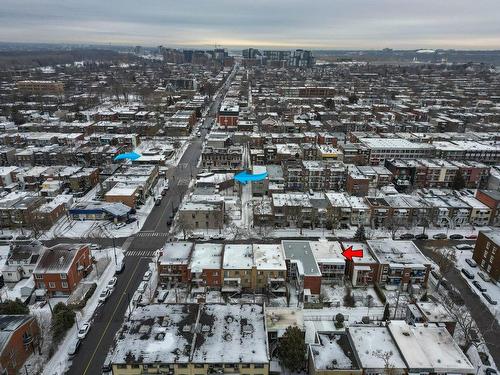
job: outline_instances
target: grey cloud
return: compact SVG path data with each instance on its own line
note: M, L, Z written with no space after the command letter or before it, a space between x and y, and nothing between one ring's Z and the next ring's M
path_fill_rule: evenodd
M404 48L500 48L500 24L496 16L500 13L500 2L496 0L312 0L305 1L291 0L144 0L2 0L2 9L0 13L0 39L4 41L41 42L125 43L151 45L211 45L215 42L230 47L249 45L298 46L317 48L381 48L385 47Z

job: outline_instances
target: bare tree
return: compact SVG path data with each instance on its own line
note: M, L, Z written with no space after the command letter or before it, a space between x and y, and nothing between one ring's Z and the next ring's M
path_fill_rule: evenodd
M452 317L456 322L459 332L463 339L464 343L463 347L467 347L478 339L478 331L477 326L474 320L467 307L463 305L459 305L454 302L450 297L448 293L440 293L443 299L443 303L446 308Z
M439 269L440 273L440 277L436 286L436 290L438 290L441 283L443 279L455 266L456 260L456 256L455 251L451 248L445 248L443 249L433 249L432 251L434 255L433 259L437 265Z
M391 351L385 351L377 350L372 352L372 355L383 360L384 364L384 374L387 375L392 375L396 373L394 364L391 361L391 357L393 356L393 352Z
M183 239L186 240L188 235L192 233L193 229L193 224L192 220L190 220L184 215L179 215L177 223L177 227L181 230L183 235Z
M385 224L391 235L391 238L394 240L398 231L404 226L404 218L399 216L392 216L386 220Z

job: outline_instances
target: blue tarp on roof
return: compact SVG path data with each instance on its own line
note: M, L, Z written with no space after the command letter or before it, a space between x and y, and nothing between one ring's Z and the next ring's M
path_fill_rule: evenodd
M135 152L128 152L130 153L125 153L117 155L114 159L115 161L128 159L133 160L135 160L142 156L141 155Z

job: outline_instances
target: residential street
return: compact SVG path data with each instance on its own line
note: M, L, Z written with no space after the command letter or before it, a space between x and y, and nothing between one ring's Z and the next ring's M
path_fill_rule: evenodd
M178 165L170 170L167 175L169 179L169 190L164 197L160 206L155 206L150 214L141 231L129 239L115 239L116 246L124 246L125 260L125 268L123 273L118 276L118 281L114 291L106 303L96 309L91 329L73 360L68 374L100 374L107 353L113 341L114 336L121 325L126 314L128 302L140 283L155 250L159 249L167 241L169 227L167 223L172 214L173 207L178 207L189 186L189 181L198 173L197 164L201 154L203 141L207 133L206 129L201 129L201 138L195 138L191 140ZM207 127L213 120L223 95L218 95L212 104L203 124ZM92 242L103 246L112 244L112 238L93 239ZM127 251L131 254L137 253L137 251L144 251L143 256L128 256ZM70 242L89 242L88 239L80 240L76 239ZM222 90L226 91L229 86L226 82ZM47 244L57 243L57 240L50 240ZM147 235L154 232L153 236Z
M479 329L492 356L497 359L500 358L500 326L495 318L487 308L483 304L479 297L471 290L460 274L459 270L454 268L446 275L446 279L456 288L460 291L460 294L464 301L472 316L476 322ZM429 241L421 242L417 242L418 246L427 257L434 259L435 255L426 245Z

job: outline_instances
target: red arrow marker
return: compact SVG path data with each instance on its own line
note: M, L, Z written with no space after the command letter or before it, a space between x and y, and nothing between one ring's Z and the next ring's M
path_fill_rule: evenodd
M363 250L361 249L357 250L353 250L351 245L349 247L345 249L342 253L343 256L347 259L351 261L353 257L363 257Z

